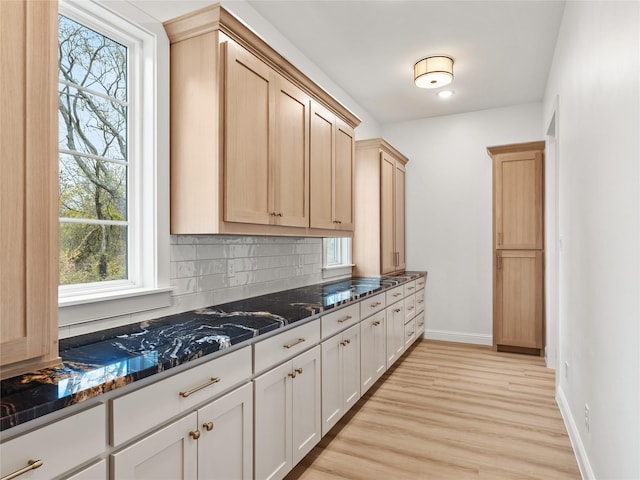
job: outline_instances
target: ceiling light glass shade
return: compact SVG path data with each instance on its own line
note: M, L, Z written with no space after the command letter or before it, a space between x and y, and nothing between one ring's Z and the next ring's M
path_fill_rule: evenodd
M421 88L438 88L450 84L453 79L453 59L445 56L433 56L422 59L414 65L414 81L416 85Z

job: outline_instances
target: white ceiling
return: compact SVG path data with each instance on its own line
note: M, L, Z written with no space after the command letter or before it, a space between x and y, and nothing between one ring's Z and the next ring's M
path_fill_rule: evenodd
M382 124L540 101L543 95L565 2L558 0L508 1L346 1L305 1L253 0L248 3L378 121ZM449 87L455 94L445 101L437 97L434 90L419 89L413 85L413 64L420 59L433 54L444 54L454 58L454 81ZM166 20L214 2L198 1L129 0L161 21Z

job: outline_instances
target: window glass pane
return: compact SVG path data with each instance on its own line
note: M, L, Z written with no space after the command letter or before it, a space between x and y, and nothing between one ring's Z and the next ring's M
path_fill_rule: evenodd
M60 227L60 285L77 284L110 280L120 280L127 279L127 227L118 225L102 225L61 222Z
M337 238L326 238L327 245L326 250L326 264L329 265L335 264L340 262L339 261L337 243Z
M60 154L59 175L60 180L59 201L59 217L82 218L102 220L115 220L122 221L127 219L127 166L106 162L76 155Z

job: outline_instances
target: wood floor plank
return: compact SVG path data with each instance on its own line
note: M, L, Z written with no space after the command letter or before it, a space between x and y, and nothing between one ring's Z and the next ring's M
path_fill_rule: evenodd
M554 371L547 368L540 357L495 352L489 348L424 340L416 344L338 423L286 478L286 480L385 480L424 479L443 480L478 479L505 480L580 479L576 459L554 397L555 382Z

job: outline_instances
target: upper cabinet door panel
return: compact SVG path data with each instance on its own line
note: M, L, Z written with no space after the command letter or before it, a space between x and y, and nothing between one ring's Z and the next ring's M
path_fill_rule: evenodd
M335 150L334 146L335 140L335 116L327 110L313 102L311 109L310 167L311 172L310 195L310 227L315 228L335 229L332 207L334 194L332 185L333 169Z
M405 182L406 172L405 167L401 162L396 162L395 169L395 219L394 240L397 264L396 267L397 270L404 270L406 266L405 251Z
M227 45L225 91L225 111L226 115L225 128L224 193L224 221L264 224L270 224L274 207L269 196L269 186L273 179L269 164L269 143L270 121L272 113L270 106L270 92L273 87L270 68L248 52L229 43Z
M496 249L543 249L543 159L541 151L528 151L524 152L499 154L494 157L496 187L495 191Z
M275 127L272 156L272 169L275 181L274 186L275 210L278 224L297 227L309 227L309 119L310 99L304 92L282 77L278 77L277 86L275 90Z
M383 152L381 156L380 169L381 167L380 198L380 215L381 271L382 274L392 272L396 270L396 264L394 244L395 231L394 190L394 178L395 162L393 158Z
M343 230L353 230L354 226L353 203L353 188L355 161L355 144L354 131L341 121L338 120L335 137L336 146L335 157L334 180L335 189L334 200L334 219L337 223L336 228Z

